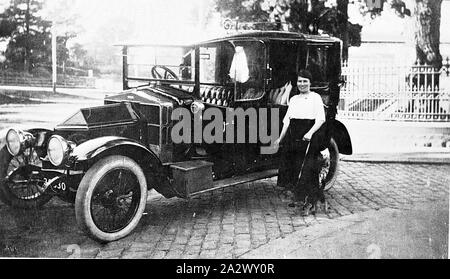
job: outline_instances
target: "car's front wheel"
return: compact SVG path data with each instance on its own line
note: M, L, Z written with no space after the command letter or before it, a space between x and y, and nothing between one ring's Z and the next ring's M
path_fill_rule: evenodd
M103 242L109 242L118 240L130 234L138 224L145 209L147 198L147 185L145 176L142 170L138 164L130 158L122 156L110 156L99 161L90 168L83 178L78 189L75 204L76 218L80 228L96 240Z
M44 192L45 180L41 173L42 163L37 153L33 148L29 148L19 155L15 156L10 155L10 154L5 146L4 148L0 150L0 200L4 203L14 208L25 209L35 209L44 206L53 197Z

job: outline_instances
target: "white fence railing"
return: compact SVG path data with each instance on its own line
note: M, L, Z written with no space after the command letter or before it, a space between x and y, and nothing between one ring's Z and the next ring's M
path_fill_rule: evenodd
M362 63L343 63L343 76L346 82L341 91L341 96L339 106L339 113L341 118L353 119L414 121L437 122L450 122L450 78L444 69L438 69L428 66L400 66L378 61L366 61Z

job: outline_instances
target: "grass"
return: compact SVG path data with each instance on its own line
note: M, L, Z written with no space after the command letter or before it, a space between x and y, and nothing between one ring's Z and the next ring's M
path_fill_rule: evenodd
M17 96L17 97L4 94L3 92L0 92L0 105L9 104L31 104L40 103L39 101L29 100L31 99L19 96Z
M59 92L54 93L50 91L46 91L44 90L40 91L30 90L10 90L0 89L0 105L9 104L30 104L51 103L55 103L55 101L50 101L56 99L87 99L86 97L66 94L58 93Z

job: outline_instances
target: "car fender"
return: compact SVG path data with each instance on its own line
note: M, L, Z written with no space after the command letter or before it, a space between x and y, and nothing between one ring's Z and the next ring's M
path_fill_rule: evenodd
M135 141L126 138L113 136L108 136L106 137L101 137L89 140L77 146L73 149L72 156L75 157L77 161L90 161L115 148L128 146L132 148L136 148L145 154L142 154L142 156L149 155L159 162L159 160L155 154L147 148L141 144Z
M92 139L85 142L74 148L69 161L75 162L75 169L87 171L90 167L101 159L111 155L122 155L130 158L140 165L146 175L149 188L153 188L166 197L172 197L176 194L173 190L168 181L166 171L157 155L147 148L138 142L126 138L111 136Z
M337 120L333 120L332 136L335 140L338 146L339 150L340 153L346 155L352 155L353 153L353 149L351 139L347 129L344 124Z

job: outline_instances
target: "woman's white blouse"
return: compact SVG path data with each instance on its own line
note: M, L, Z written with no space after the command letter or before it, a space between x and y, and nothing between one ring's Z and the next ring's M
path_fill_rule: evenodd
M290 99L289 106L285 117L283 123L287 125L290 121L290 119L309 119L319 121L325 121L325 114L324 105L322 99L320 95L314 92L310 92L306 97L300 94L295 96Z

